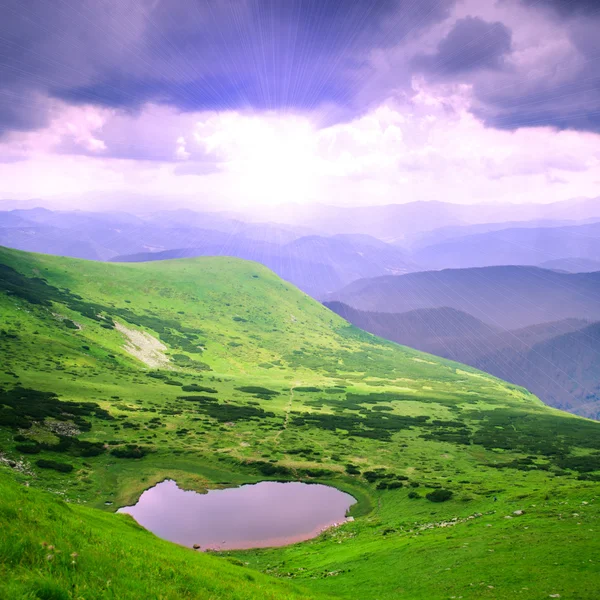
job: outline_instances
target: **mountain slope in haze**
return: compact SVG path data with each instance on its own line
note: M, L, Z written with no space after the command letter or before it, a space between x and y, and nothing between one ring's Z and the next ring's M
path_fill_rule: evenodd
M178 258L208 256L230 256L259 262L276 272L279 276L295 285L310 295L319 298L360 278L388 274L396 274L410 272L419 269L402 250L369 236L361 235L341 235L332 237L312 236L302 237L284 245L258 242L241 237L230 236L219 245L208 243L191 248L185 248L153 253L144 253L118 257L112 260L116 262L140 262Z
M509 346L481 357L472 365L502 378L524 386L537 395L549 405L591 418L600 419L600 323L595 323L578 330L551 337L526 348L518 350Z
M505 230L524 229L554 228L584 225L590 223L596 223L600 217L594 217L587 219L578 220L566 219L561 220L543 219L536 219L517 221L488 222L469 225L448 226L428 231L417 232L407 236L399 242L410 247L414 251L474 235L483 234Z
M448 308L414 310L406 313L381 313L360 311L338 302L328 302L326 306L355 325L374 334L410 347L464 363L528 389L548 405L591 418L600 419L600 324L577 319L569 319L552 323L544 323L517 330L504 330L492 327L463 312Z
M328 297L328 301L337 300L355 308L372 312L403 313L414 309L449 307L462 311L494 327L514 329L540 323L573 318L593 321L600 320L600 273L566 274L534 267L506 266L421 272L399 276L381 277L356 281Z
M520 228L507 229L462 237L419 249L414 254L415 261L429 268L457 268L480 267L500 265L535 265L566 256L591 260L600 260L600 222L582 225L562 227Z
M582 258L570 257L572 258L564 258L547 261L539 265L542 268L574 273L593 272L600 271L600 260L593 260Z
M120 596L118 590L106 591L106 573L113 568L120 583L127 574L139 597L202 597L193 574L204 569L191 552L159 554L164 546L148 534L124 536L122 518L68 508L81 503L109 512L134 503L143 490L169 477L191 490L237 485L264 479L322 481L354 495L353 520L308 542L283 548L231 553L207 564L204 585L212 585L212 597L227 597L220 586L238 578L229 562L246 566L247 588L229 587L231 598L247 598L259 584L275 597L278 591L256 569L297 584L288 594L381 600L397 599L400 588L407 598L445 599L453 595L488 599L491 586L505 597L538 598L540 593L595 600L600 574L585 557L600 553L595 527L600 511L595 501L600 483L600 424L548 408L526 390L461 364L403 347L361 331L258 264L226 257L129 264L90 262L0 249L0 477L8 482L10 537L0 535L0 589L31 597L70 598L74 587L82 597ZM566 504L577 508L577 518L559 518ZM62 551L50 561L42 541ZM28 484L31 496L14 492L14 484ZM49 506L50 493L70 501ZM111 531L116 540L112 548L103 549ZM148 588L155 581L166 589Z
M150 252L116 257L112 262L147 262L188 258L218 256L232 256L243 259L258 262L276 272L279 276L295 285L309 295L317 297L325 294L329 290L339 288L347 283L348 279L343 280L338 272L332 266L305 261L289 254L281 253L278 247L271 244L251 242L244 240L228 240L228 244L218 245L209 244L201 247L185 248L148 253Z
M309 232L303 229L266 223L245 223L213 213L203 213L187 210L161 211L140 216L119 212L52 211L44 208L0 212L0 244L17 249L96 260L109 260L117 256L142 252L159 251L203 244L227 245L231 239L241 239L248 243L288 243L294 239Z
M328 205L290 204L274 207L252 207L252 214L234 215L245 220L264 220L307 227L323 234L346 234L362 233L390 242L414 237L416 232L428 232L439 228L516 221L548 220L552 221L573 220L580 221L600 217L600 199L584 198L546 204L458 204L436 201L420 201L386 205L337 207Z
M491 336L501 331L461 311L447 307L427 309L418 309L404 313L389 313L360 311L340 302L333 301L323 303L331 310L358 327L376 335L419 350L440 356L449 357L449 348L458 344L462 353L460 357L453 353L452 359L467 363L472 344L482 344Z

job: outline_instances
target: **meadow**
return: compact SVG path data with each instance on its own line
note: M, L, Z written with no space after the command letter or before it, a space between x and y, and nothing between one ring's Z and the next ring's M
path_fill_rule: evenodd
M600 424L548 408L528 391L467 367L382 340L356 328L256 263L226 258L206 258L148 263L105 264L0 249L0 477L1 493L0 597L4 598L373 598L597 598L600 591L598 508L600 473ZM354 495L353 520L310 541L283 548L206 555L160 541L114 510L135 502L143 490L168 477L195 491L269 479L315 481L331 484ZM62 551L60 556L47 550L50 544Z

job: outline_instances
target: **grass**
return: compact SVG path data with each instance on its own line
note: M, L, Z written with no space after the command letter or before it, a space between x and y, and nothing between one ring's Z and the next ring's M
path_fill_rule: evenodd
M134 569L159 567L158 548L170 548L177 565L210 558L215 569L232 569L226 558L203 557L161 541L109 512L133 503L143 490L168 476L188 488L198 490L270 479L321 481L349 492L359 499L352 512L356 520L308 542L284 548L231 553L226 556L254 568L227 571L242 591L246 572L263 581L260 571L300 586L310 598L320 594L348 598L541 598L560 593L563 598L596 599L600 589L597 497L600 477L600 424L548 408L527 391L466 367L384 341L353 327L258 264L233 259L211 258L132 264L103 264L0 249L0 474L7 493L4 510L13 510L21 493L30 505L78 516L102 525L99 537L128 527L130 552L141 556ZM11 559L12 540L0 554L7 597L35 597L35 563ZM168 366L154 369L127 352L127 336L114 328L115 321L129 330L142 331L164 344ZM86 563L87 590L83 598L108 597L100 572L120 564L119 555L106 555L105 567L98 556ZM22 520L14 526L34 537L52 538L52 520ZM40 576L69 591L79 571L40 572ZM165 579L160 582L162 597L186 597ZM453 493L446 502L430 502L425 496L442 488ZM69 473L39 466L37 461L73 466ZM71 549L79 529L71 520L73 539L60 544ZM296 593L274 583L271 594ZM144 577L130 589L144 589ZM214 597L235 597L216 590Z
M4 600L24 599L69 600L73 598L134 600L145 599L178 600L183 598L245 600L280 599L298 600L315 597L313 593L304 592L292 583L281 581L233 564L229 560L200 553L160 540L139 526L129 516L108 514L100 511L66 503L36 490L26 488L3 476L0 480L0 513L2 517L0 532L0 597Z

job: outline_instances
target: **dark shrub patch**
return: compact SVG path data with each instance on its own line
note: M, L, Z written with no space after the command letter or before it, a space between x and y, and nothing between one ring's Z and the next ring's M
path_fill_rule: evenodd
M411 490L408 494L408 498L411 499L419 499L422 497L415 491Z
M91 402L60 401L54 392L45 392L17 386L11 390L0 390L0 424L14 428L30 428L33 421L42 421L48 417L63 421L72 420L80 430L89 431L92 426L83 416L94 416L108 421L113 418L110 414L95 403Z
M426 498L432 502L444 502L450 499L453 495L452 491L441 488L439 488L430 493L426 494Z
M234 389L242 392L250 394L254 394L268 397L272 396L279 395L279 392L264 387L258 386L242 386Z
M558 459L556 463L560 468L574 470L583 473L587 473L595 471L600 471L600 453L592 453L594 454L579 456L570 456Z
M295 391L302 392L322 392L321 388L316 387L312 386L299 386L294 388Z
M278 476L276 475L288 476L292 475L292 471L288 468L282 465L279 465L263 461L254 461L256 462L247 463L251 466L258 469L261 473L267 476Z
M361 472L359 468L355 465L351 464L347 464L345 468L346 472L351 475L359 475Z
M210 396L200 395L184 395L182 396L178 396L177 399L193 402L210 402L214 403L218 401L218 399L214 397Z
M209 387L196 384L192 384L190 385L183 385L182 388L183 391L192 392L201 392L214 394L218 393L216 389Z
M403 483L402 481L394 480L396 481L391 481L387 483L387 488L390 489L398 489L403 487Z
M120 447L112 449L110 453L114 456L118 458L129 458L138 459L143 457L149 453L149 449L145 447L132 444L128 444L124 447Z
M50 460L41 459L36 461L36 465L41 468L46 469L51 469L62 473L66 473L70 472L74 469L73 465L67 463L63 463Z
M20 444L16 445L15 449L19 452L26 454L37 454L41 451L42 447L40 444L35 443L33 444Z

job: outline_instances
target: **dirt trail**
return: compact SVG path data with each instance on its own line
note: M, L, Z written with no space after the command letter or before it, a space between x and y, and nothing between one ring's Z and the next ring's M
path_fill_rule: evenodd
M293 402L294 390L299 384L301 382L295 382L293 386L290 389L290 394L288 403L286 409L285 413L284 422L282 428L276 435L274 439L275 442L278 442L280 435L287 429L289 418L289 416Z

